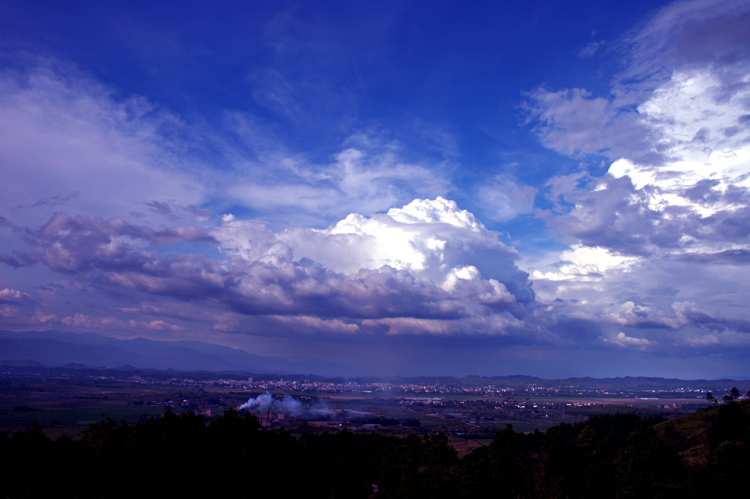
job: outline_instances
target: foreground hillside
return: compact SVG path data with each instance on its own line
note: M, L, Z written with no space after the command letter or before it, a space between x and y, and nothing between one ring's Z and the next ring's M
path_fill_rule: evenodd
M703 466L716 455L720 447L724 445L722 452L728 452L728 449L736 447L749 439L748 422L750 418L750 399L740 401L702 409L691 413L656 425L655 429L660 439L674 445L685 463L691 466Z
M744 497L744 482L750 471L750 400L704 410L667 422L625 414L591 417L587 423L555 426L544 433L519 434L509 426L498 432L490 444L459 458L442 433L403 438L345 431L294 437L285 430L263 431L256 417L231 410L208 422L194 413L172 414L133 425L110 420L90 425L78 441L63 436L52 441L36 426L10 436L0 432L0 463L7 479L0 481L0 494L4 497L95 497L170 496L247 497L272 495L343 498L594 497Z

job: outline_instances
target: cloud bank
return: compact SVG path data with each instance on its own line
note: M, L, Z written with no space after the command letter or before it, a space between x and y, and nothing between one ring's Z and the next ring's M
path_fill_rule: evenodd
M517 252L505 246L470 213L457 207L456 202L438 198L418 201L373 217L353 214L324 230L297 228L274 233L259 223L225 216L220 225L209 231L193 227L177 226L158 231L126 223L119 219L94 219L57 213L40 230L23 229L30 251L3 255L5 263L18 268L40 264L73 280L114 295L128 291L133 301L149 300L148 295L176 300L184 307L216 307L232 314L240 324L242 316L262 316L289 330L305 325L322 333L338 334L367 331L388 334L424 334L507 335L526 334L524 319L535 298L527 275L516 267ZM169 257L162 248L177 243L215 246L221 253L220 258L208 258L196 252ZM57 322L66 325L95 325L80 313ZM212 324L212 328L227 331L233 327L226 319ZM112 327L124 322L111 320Z
M738 370L750 348L750 272L750 7L743 1L692 0L665 5L615 40L597 33L570 50L574 63L609 75L603 86L567 74L564 87L535 80L510 99L520 104L525 126L501 137L493 127L492 105L474 99L476 88L450 86L457 97L441 113L415 105L400 113L405 99L432 101L462 71L438 71L426 89L420 65L418 85L409 99L390 95L408 81L379 75L402 54L400 41L382 58L366 43L371 62L330 34L313 30L304 35L322 45L300 42L297 27L310 27L295 11L276 16L258 30L263 45L237 73L244 75L231 92L244 98L222 100L212 108L180 112L158 101L166 89L138 96L85 70L84 66L42 54L12 53L0 69L0 327L21 331L40 329L101 332L117 336L214 341L268 355L310 355L331 360L346 357L395 374L402 366L439 372L446 363L491 374L518 372L579 374L597 364L604 375L613 366L651 373L690 369L698 362L715 375L726 360ZM395 13L370 34L385 43L399 29ZM527 158L514 148L524 132L534 145ZM357 72L372 64L378 79L362 80ZM183 83L168 94L195 97ZM304 73L318 62L332 74ZM346 75L335 73L339 59L347 61Z
M604 342L622 347L698 344L748 345L746 295L747 291L748 213L750 166L750 51L750 10L746 2L693 1L670 4L624 38L621 47L627 55L625 68L612 82L610 95L599 97L584 89L537 90L528 96L538 135L546 146L572 156L601 155L611 160L605 176L593 177L586 171L550 179L547 194L556 207L554 212L540 213L552 230L572 247L530 270L540 299L554 301L552 313L638 329L648 338L637 338L629 332L608 333Z

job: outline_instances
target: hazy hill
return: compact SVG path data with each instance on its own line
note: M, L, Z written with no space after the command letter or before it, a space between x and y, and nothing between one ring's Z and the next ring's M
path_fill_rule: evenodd
M91 333L80 334L45 331L23 333L0 331L0 365L41 365L55 367L77 364L98 368L117 368L127 365L142 369L171 369L181 371L208 371L223 372L234 371L282 374L295 374L352 375L362 374L354 366L324 362L304 357L280 357L274 358L255 355L242 350L194 341L156 341L139 338L128 340L121 340Z

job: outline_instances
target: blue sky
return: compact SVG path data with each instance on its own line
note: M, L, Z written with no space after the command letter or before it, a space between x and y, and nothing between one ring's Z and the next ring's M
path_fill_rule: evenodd
M745 1L679 2L484 2L468 6L455 2L227 2L208 7L203 3L2 2L0 21L0 328L17 331L90 331L121 338L188 339L227 345L268 356L303 356L353 365L370 374L499 374L711 377L749 374L750 318L747 305L750 220L750 7Z

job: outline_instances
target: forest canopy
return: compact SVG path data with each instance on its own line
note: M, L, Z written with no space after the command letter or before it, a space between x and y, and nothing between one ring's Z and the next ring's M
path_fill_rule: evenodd
M144 494L177 496L250 497L270 488L282 496L361 498L549 497L739 497L750 468L750 399L710 407L671 421L628 414L593 416L586 423L556 425L545 432L518 433L509 425L497 432L491 443L460 458L444 433L411 434L404 438L371 433L338 432L295 436L283 429L264 431L255 416L230 409L210 421L189 411L179 415L167 410L164 416L135 424L108 419L88 426L78 440L64 435L52 441L37 424L11 435L0 433L0 465L6 472L0 492L5 497L130 497Z

